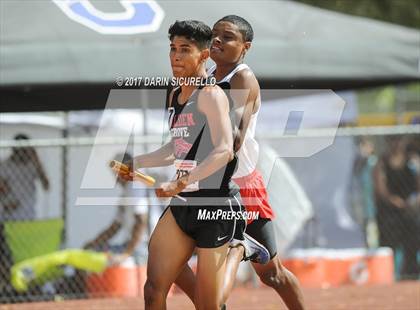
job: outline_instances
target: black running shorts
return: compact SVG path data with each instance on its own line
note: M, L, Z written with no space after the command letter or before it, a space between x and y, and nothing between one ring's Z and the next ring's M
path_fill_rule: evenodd
M263 245L264 245L269 252L270 256L270 261L277 253L276 241L275 236L274 225L271 219L264 218L260 218L253 221L246 227L246 233Z
M240 194L238 193L232 197L226 197L222 202L215 205L188 205L188 196L186 202L181 202L178 198L174 197L168 207L171 211L178 225L184 233L196 241L196 246L200 248L213 248L220 247L234 238L243 240L243 235L246 225L246 220L239 215L245 210L241 203Z

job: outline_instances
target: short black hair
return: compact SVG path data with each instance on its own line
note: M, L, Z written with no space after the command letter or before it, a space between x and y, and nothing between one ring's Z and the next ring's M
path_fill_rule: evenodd
M252 42L252 41L254 37L254 33L253 29L251 25L248 21L241 17L236 15L228 15L218 20L215 24L219 23L220 22L229 22L237 26L242 35L245 42Z
M204 23L200 21L194 20L190 20L178 21L171 25L168 31L168 35L171 42L175 36L181 36L185 37L189 40L193 41L199 49L209 48L211 43L212 36L212 32L211 28Z

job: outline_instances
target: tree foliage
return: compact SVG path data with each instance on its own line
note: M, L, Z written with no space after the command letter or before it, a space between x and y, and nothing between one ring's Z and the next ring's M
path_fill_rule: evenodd
M348 14L370 18L414 28L420 29L420 0L295 0L295 1L322 8Z

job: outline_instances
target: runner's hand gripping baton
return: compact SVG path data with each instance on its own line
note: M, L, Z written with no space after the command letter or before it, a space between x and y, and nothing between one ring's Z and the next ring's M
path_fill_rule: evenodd
M154 186L156 182L154 178L137 171L133 171L134 175L133 179L136 180L140 181L144 183L149 186ZM130 170L128 166L122 163L115 160L110 161L110 166L112 170L118 173L120 171L127 172L125 173L130 173Z
M137 171L133 171L134 175L133 179L142 182L148 186L154 186L156 182L154 178ZM128 166L118 161L114 160L113 159L110 163L110 165L111 169L117 173L121 171L128 173L130 173L130 170ZM178 195L174 196L184 201L186 201L186 199L185 198Z

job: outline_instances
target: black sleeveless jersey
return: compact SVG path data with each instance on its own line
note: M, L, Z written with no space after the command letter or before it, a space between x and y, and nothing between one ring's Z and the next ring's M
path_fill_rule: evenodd
M171 102L168 108L169 116L169 127L174 149L175 160L174 164L177 171L177 178L181 177L185 172L190 171L200 164L214 149L211 139L210 130L206 116L198 110L197 102L200 89L196 89L187 101L182 104L178 104L178 98L182 88L178 88L174 92ZM229 197L234 195L239 192L239 188L231 179L237 167L237 158L235 154L234 159L208 177L188 186L180 195L186 197Z

